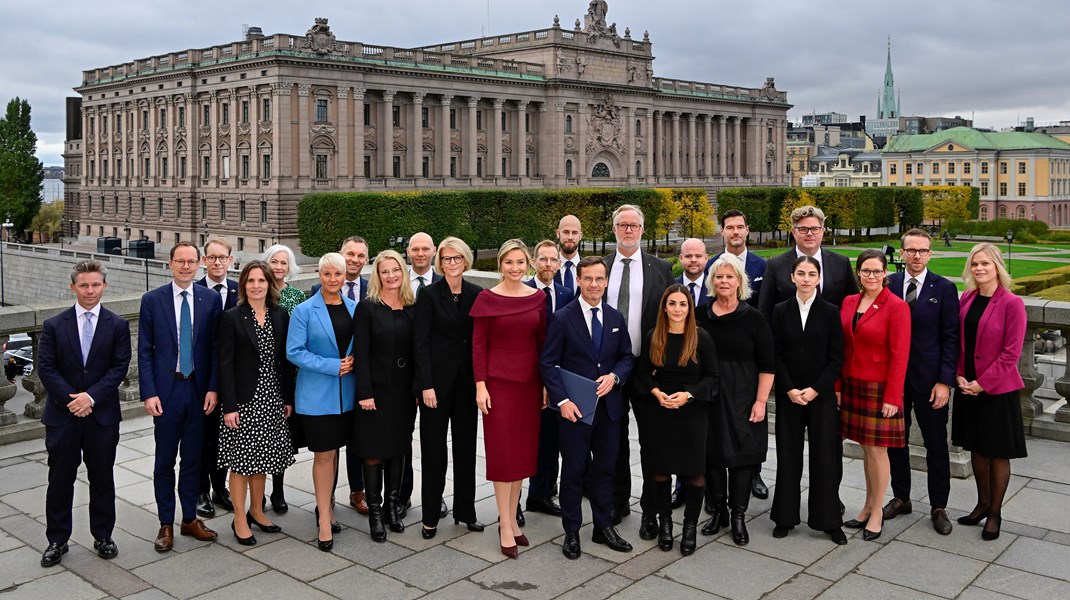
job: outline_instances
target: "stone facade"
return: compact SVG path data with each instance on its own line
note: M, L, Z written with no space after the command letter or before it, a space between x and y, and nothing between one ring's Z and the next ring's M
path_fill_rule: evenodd
M77 201L68 205L73 226L82 238L121 234L127 220L134 239L153 238L162 254L177 240L200 241L206 234L227 236L239 258L248 258L276 240L296 246L296 205L309 192L589 186L701 186L713 192L723 186L786 185L787 96L768 78L762 87L746 88L655 77L650 36L635 37L605 20L604 3L593 3L583 25L564 29L555 16L552 28L409 49L337 41L326 19L318 19L305 35L248 35L246 40L204 49L173 52L120 65L84 71L81 87L83 141L68 141L68 164L82 162Z

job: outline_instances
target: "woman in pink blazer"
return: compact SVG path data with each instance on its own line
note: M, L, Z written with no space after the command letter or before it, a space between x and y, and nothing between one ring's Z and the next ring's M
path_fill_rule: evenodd
M961 394L955 399L952 421L952 442L970 451L978 497L977 504L971 513L958 519L961 524L976 525L985 520L982 540L998 539L1001 523L1001 507L1010 480L1010 459L1027 456L1019 392L1025 386L1017 369L1026 333L1026 313L1023 301L1009 291L1011 280L997 248L987 242L972 247L963 276L967 289L960 302L961 349L957 371L957 384Z

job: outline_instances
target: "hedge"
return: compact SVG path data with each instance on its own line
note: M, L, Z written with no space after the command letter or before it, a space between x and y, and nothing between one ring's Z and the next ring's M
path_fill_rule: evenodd
M717 192L717 216L731 209L737 209L747 215L751 231L770 231L790 229L790 213L797 207L809 204L822 208L831 226L840 229L858 230L893 226L898 222L910 226L921 223L924 211L921 189L913 187L869 187L865 188L730 188Z
M706 196L704 190L656 190L647 188L581 189L363 193L329 192L308 194L298 204L297 225L302 254L316 256L337 250L344 238L358 233L367 240L373 252L386 247L391 236L407 237L418 231L425 231L438 241L449 234L463 238L474 250L496 248L507 239L518 238L532 244L553 236L560 218L566 214L574 214L580 219L585 240L612 239L611 214L620 204L636 204L643 210L647 227L643 238L651 240L663 235L671 223L665 223L666 216L674 214L674 197Z
M1013 280L1012 290L1015 294L1027 296L1038 295L1045 297L1043 292L1049 289L1070 284L1070 265L1042 271L1032 276L1019 277Z
M1012 231L1014 235L1014 241L1024 243L1034 243L1041 239L1045 239L1049 237L1048 225L1040 221L1009 219L1004 218L990 221L965 221L961 219L954 219L944 224L944 229L955 235L966 235L993 236L1005 239L1006 231Z

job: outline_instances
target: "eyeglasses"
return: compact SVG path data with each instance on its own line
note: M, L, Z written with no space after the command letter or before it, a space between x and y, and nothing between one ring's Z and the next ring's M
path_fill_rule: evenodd
M641 230L643 226L642 224L626 223L616 223L615 227L626 231L631 230L636 231Z
M206 255L204 258L206 262L211 263L217 263L219 264L227 262L231 257L229 256L224 256Z
M804 235L809 233L815 235L823 231L824 228L821 226L815 226L811 227L796 227L792 228L798 233Z
M901 252L902 255L912 257L919 256L923 257L931 255L931 249L914 249L902 249Z
M548 264L556 263L560 262L560 259L556 257L541 257L535 260L536 263L545 265Z
M172 259L171 261L174 265L182 267L195 266L199 263L197 260Z
M463 256L457 255L459 256L441 256L440 259L443 264L461 264L464 260Z
M864 277L868 277L875 278L884 275L885 271L883 269L875 270L867 269L859 270L859 274Z

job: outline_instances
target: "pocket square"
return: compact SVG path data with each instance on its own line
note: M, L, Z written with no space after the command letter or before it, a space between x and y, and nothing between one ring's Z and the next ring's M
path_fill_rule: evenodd
M935 298L931 298L927 301L930 303L935 304L939 303L937 302L939 301Z
M611 331L611 333L615 333L619 332L620 329L618 328L613 328Z
M761 276L753 279L753 282L756 282L761 281L765 278Z

